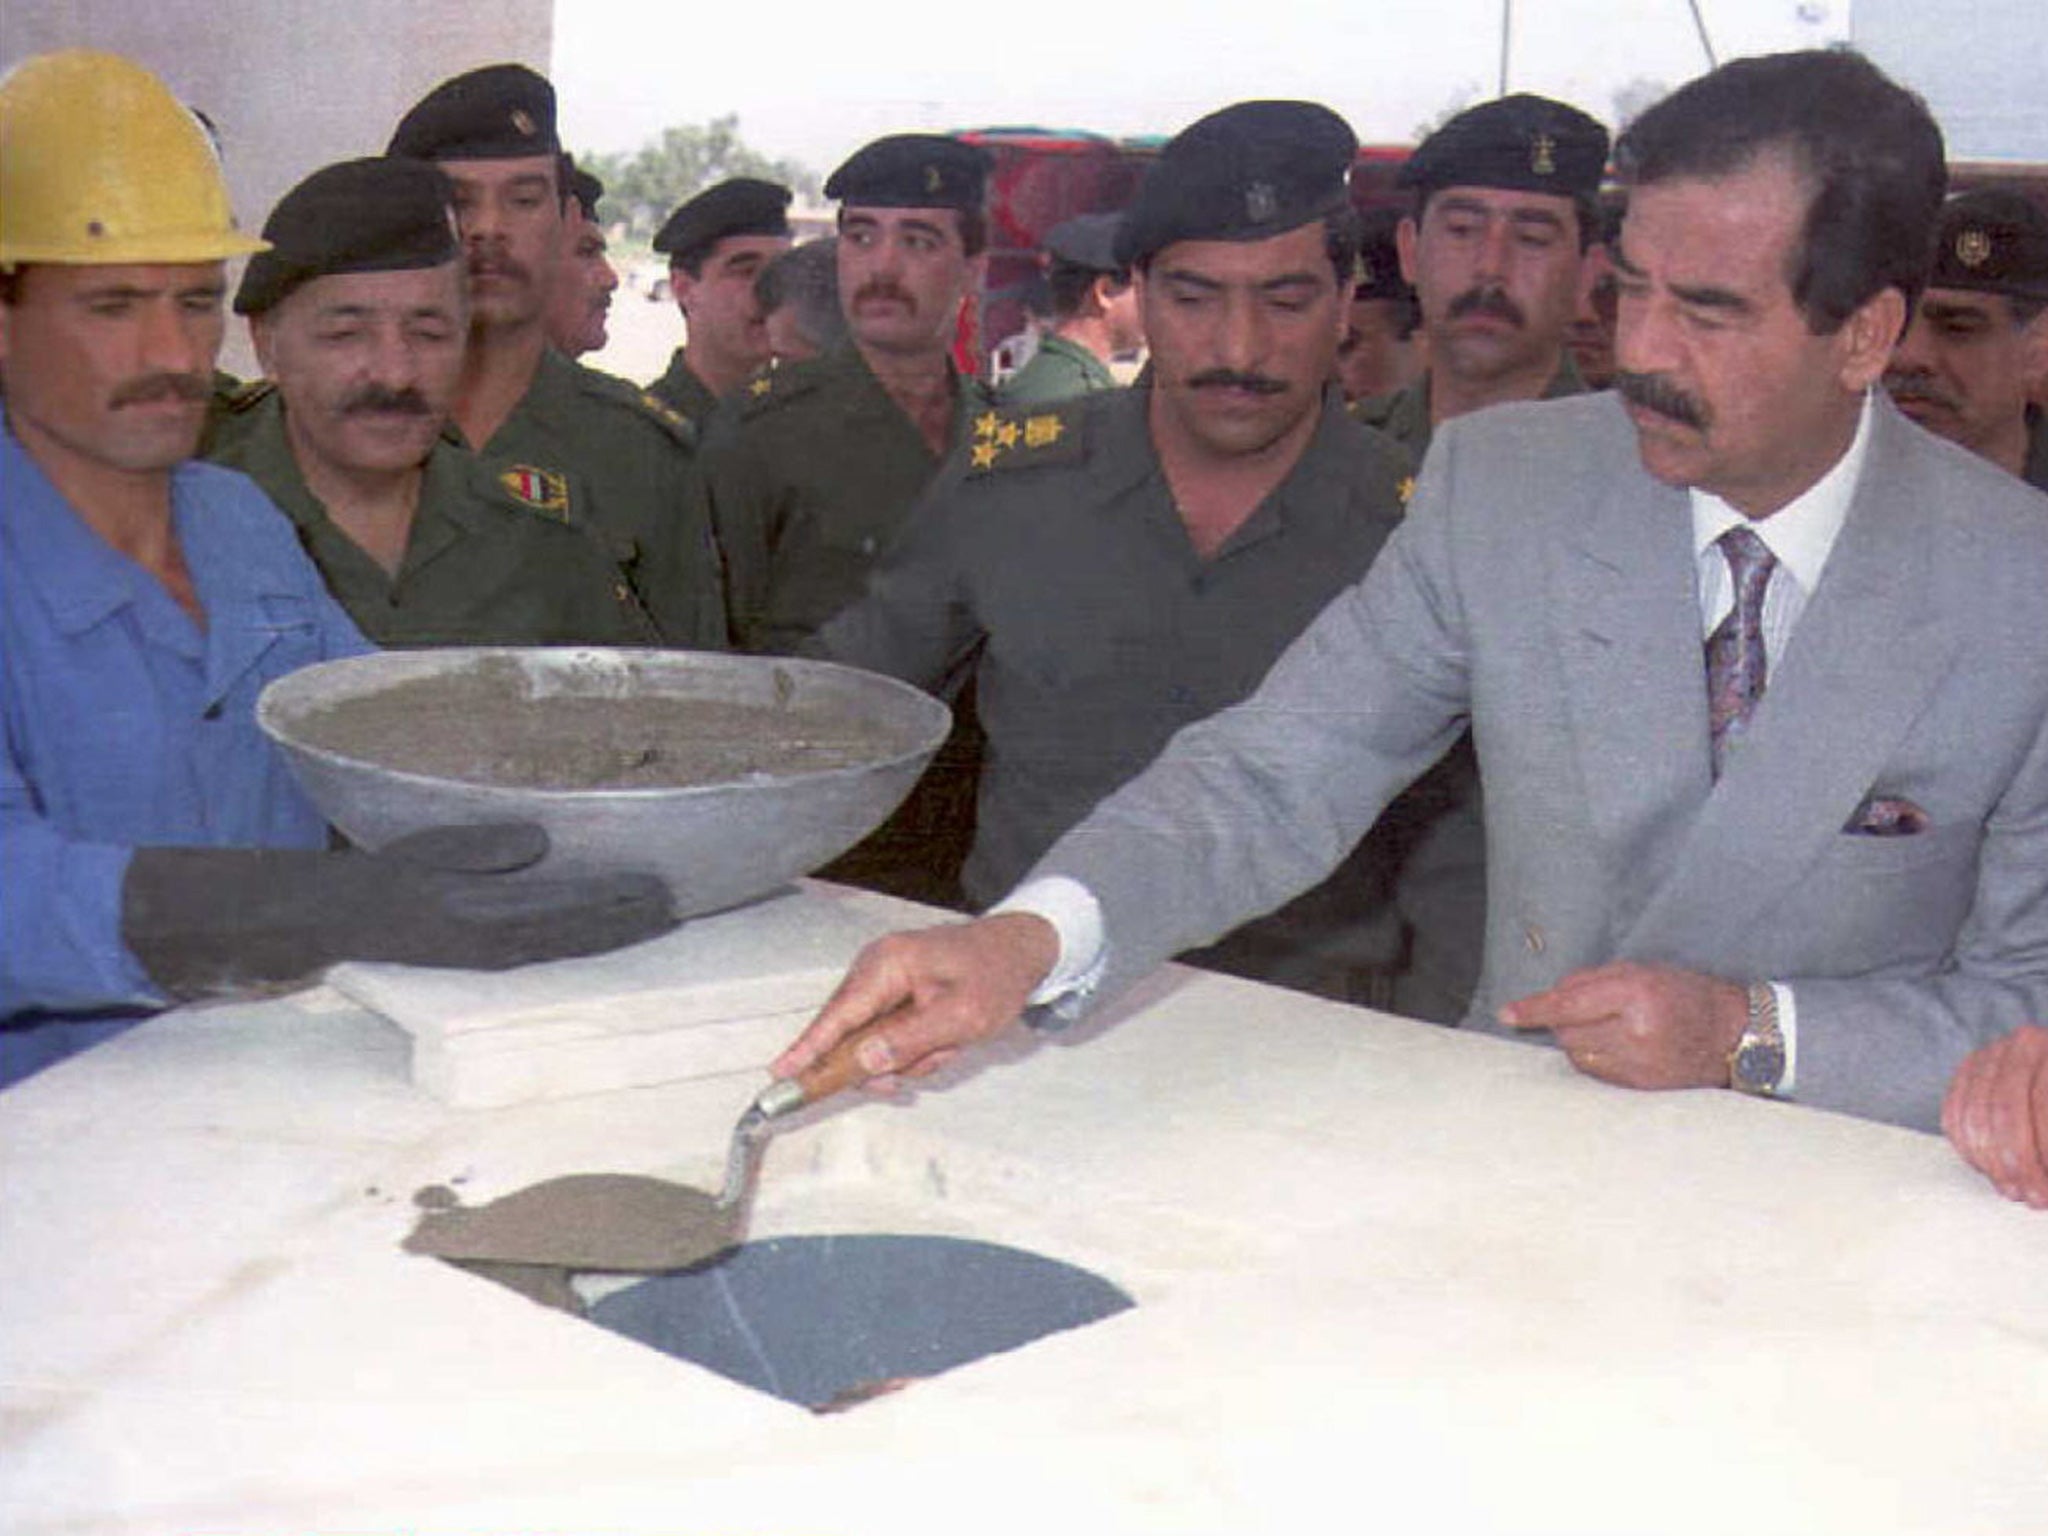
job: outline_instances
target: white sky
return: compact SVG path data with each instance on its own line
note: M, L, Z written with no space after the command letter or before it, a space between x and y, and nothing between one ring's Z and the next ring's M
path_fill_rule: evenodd
M822 176L863 142L884 132L1024 124L1092 130L1109 134L1170 133L1217 105L1257 95L1317 99L1340 111L1364 140L1401 142L1450 104L1492 96L1499 88L1502 0L1162 0L1117 4L1094 0L1019 0L1006 4L887 0L880 4L769 3L692 5L683 0L558 0L552 74L561 99L563 139L572 150L631 150L663 127L738 112L742 137L765 154L798 159ZM1513 0L1509 87L1569 99L1612 125L1615 90L1640 77L1675 85L1708 67L1686 0ZM1848 37L1848 0L1699 0L1718 58L1819 45Z

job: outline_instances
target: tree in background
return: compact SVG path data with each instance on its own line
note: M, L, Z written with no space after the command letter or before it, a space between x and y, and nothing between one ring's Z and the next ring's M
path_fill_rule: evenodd
M816 197L819 179L811 170L791 160L773 160L748 146L740 137L738 114L727 114L704 123L670 126L635 151L610 154L577 153L576 160L601 180L607 190L599 208L600 221L608 225L623 221L634 236L650 236L671 210L700 190L734 176L753 176L783 183L803 197Z

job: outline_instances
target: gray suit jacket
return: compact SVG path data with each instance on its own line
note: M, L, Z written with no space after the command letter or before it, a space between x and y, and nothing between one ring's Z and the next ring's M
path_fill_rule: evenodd
M1485 971L1472 1020L1585 966L1625 957L1792 985L1799 1015L1799 1100L1932 1129L1949 1074L1966 1051L2048 1010L2048 499L1910 425L1882 400L1846 526L1741 746L1718 784L1710 776L1701 634L1688 498L1641 470L1633 430L1612 394L1490 410L1440 433L1407 518L1368 577L1334 601L1244 704L1184 730L1159 760L1056 846L1034 872L1076 877L1103 901L1111 952L1106 997L1158 961L1315 881L1470 718L1485 785L1490 890ZM1914 801L1930 819L1917 835L1883 837L1845 830L1872 795Z

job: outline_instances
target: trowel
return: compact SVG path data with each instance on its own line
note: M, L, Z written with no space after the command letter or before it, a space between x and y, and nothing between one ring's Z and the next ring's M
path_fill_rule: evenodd
M865 1077L855 1057L876 1023L845 1037L802 1074L765 1087L738 1119L731 1136L723 1185L718 1194L646 1175L612 1173L568 1175L542 1181L478 1207L460 1207L452 1193L438 1187L416 1196L425 1213L403 1245L406 1250L482 1267L536 1266L571 1271L660 1272L688 1268L740 1242L764 1142L775 1121L848 1088Z

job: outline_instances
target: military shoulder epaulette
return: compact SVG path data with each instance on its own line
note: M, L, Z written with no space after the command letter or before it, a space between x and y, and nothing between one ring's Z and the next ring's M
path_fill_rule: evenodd
M969 475L1029 466L1073 462L1084 456L1085 444L1080 400L1031 407L989 408L977 412L970 422L966 449Z
M821 387L828 375L806 362L765 369L757 373L728 398L742 420L748 420L780 409L795 400L807 397Z
M246 413L259 405L275 391L275 383L267 378L260 378L238 384L219 398L221 404L229 413L238 415Z
M682 446L694 450L698 442L697 432L689 419L646 390L622 378L579 363L575 365L579 386L588 395L630 408L637 414L656 423Z
M1357 399L1347 405L1346 410L1353 419L1363 424L1377 428L1383 428L1391 417L1400 396L1396 393Z

